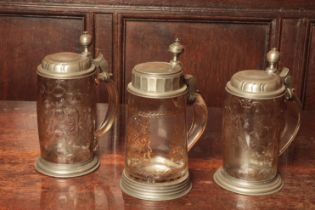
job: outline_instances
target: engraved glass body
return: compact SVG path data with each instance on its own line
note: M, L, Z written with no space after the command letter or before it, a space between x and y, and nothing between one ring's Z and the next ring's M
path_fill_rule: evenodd
M91 160L94 156L94 152L97 146L97 142L94 136L96 117L96 101L94 76L77 79L57 79L45 78L38 76L38 99L37 103L38 119L38 126L41 154L42 158L50 162L66 164L79 163Z
M139 181L151 183L165 182L174 180L186 175L188 171L187 162L187 152L186 111L186 96L184 95L173 98L165 99L150 99L130 94L128 99L127 118L127 127L125 169L127 175Z
M223 154L224 169L229 175L233 177L250 181L261 181L274 178L277 174L277 165L278 161L280 137L285 124L284 113L285 105L283 97L265 100L249 99L235 96L227 94L224 108L223 123L223 146L224 156Z

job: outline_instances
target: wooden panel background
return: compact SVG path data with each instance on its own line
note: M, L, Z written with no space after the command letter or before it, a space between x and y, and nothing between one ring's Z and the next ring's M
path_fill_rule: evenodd
M306 90L304 97L304 108L308 110L311 109L315 110L315 21L310 24L309 30L309 34L310 34L308 42L308 49L306 63L306 88L305 86Z
M280 66L285 66L289 68L292 75L294 79L294 86L296 90L296 95L303 96L303 84L304 76L303 71L304 73L305 64L304 66L305 61L304 57L305 57L306 42L307 28L307 23L306 19L288 18L282 20L281 35L282 33L280 45L281 58L280 63L279 61Z
M102 53L107 61L109 66L110 72L112 72L113 66L113 51L112 22L112 15L110 14L96 14L94 20L95 22L94 33L95 41L94 39L95 44L94 55L99 55L97 54ZM97 87L97 97L99 101L107 101L105 85L101 84Z
M315 9L315 2L311 1L303 0L305 1L297 0L286 0L285 2L282 0L271 0L267 1L255 0L172 0L174 1L166 0L104 0L48 0L31 0L32 2L44 4L51 3L58 3L69 4L73 3L77 4L87 5L85 4L92 5L94 4L99 5L130 5L150 7L154 6L165 7L163 8L170 6L175 7L187 7L191 8L198 7L205 8L209 7L218 8L230 8L234 9L245 8L249 8L258 9L256 8L269 9L281 8L288 9ZM26 3L25 0L14 0L14 2ZM10 0L4 2L10 3ZM30 0L26 0L28 3Z
M315 37L314 33L315 3L295 0L289 0L284 4L279 0L274 0L257 4L248 0L233 0L218 1L214 0L178 1L155 0L151 1L119 0L115 1L101 0L90 1L84 0L77 1L67 0L49 0L45 1L31 0L22 1L18 0L13 2L9 1L0 1L0 100L36 100L36 67L44 56L50 53L62 51L81 51L78 41L80 35L83 30L89 31L93 36L95 42L90 48L94 54L103 53L108 62L120 95L121 102L125 103L126 93L125 88L130 79L131 68L138 63L157 60L162 61L169 61L171 56L167 50L169 45L178 36L185 46L185 51L181 58L184 65L184 71L195 75L198 80L198 85L209 106L221 106L223 101L225 84L234 72L244 69L265 67L265 53L272 47L278 47L281 52L280 66L286 66L290 68L295 82L296 93L301 97L305 109L315 109L314 84L315 79L314 60ZM100 86L97 94L99 101L106 101L105 87Z
M47 54L60 51L76 51L80 50L77 39L80 35L83 29L84 23L84 17L58 16L47 16L25 15L21 15L1 15L0 18L0 89L0 99L13 100L32 100L36 99L36 70L42 59Z

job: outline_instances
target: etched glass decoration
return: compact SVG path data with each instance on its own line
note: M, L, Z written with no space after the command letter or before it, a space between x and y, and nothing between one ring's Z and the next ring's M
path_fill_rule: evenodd
M278 98L267 100L259 100L243 98L231 95L227 95L224 108L223 129L222 136L223 134L224 162L224 170L230 175L237 178L256 181L266 180L275 177L277 173L277 163L279 151L279 142L284 125L284 110L285 106L283 98Z
M187 136L186 132L185 107L185 103L186 97L184 96L168 99L147 99L133 95L130 95L128 103L127 136L126 163L125 168L127 174L135 179L151 183L169 181L177 179L181 177L187 173L187 149L186 142Z
M52 79L39 77L38 80L38 101L37 106L39 118L38 119L39 135L42 157L46 160L51 162L64 164L84 162L93 158L93 154L97 144L94 135L96 118L95 107L95 87L94 78L90 77L72 80Z

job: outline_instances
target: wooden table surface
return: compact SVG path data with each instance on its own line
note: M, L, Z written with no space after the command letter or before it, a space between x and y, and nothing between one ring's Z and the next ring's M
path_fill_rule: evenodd
M127 209L144 209L148 210L165 209L179 210L192 209L196 210L207 209L270 209L274 210L285 209L315 209L315 112L304 112L302 127L296 140L281 158L279 170L285 183L283 190L273 195L252 197L240 195L223 190L214 183L212 176L216 169L222 164L221 157L220 131L221 125L221 110L216 108L209 109L209 122L205 133L202 138L189 154L189 165L193 186L192 191L184 197L176 200L161 202L154 202L144 201L130 197L122 193L119 187L119 182L124 165L124 158L123 154L124 146L123 129L118 122L108 135L99 140L100 148L99 156L101 161L101 166L96 172L80 177L68 179L60 179L48 177L37 173L34 169L34 161L39 155L39 144L38 140L35 102L9 101L0 101L0 209L50 209L55 210L64 209L68 210L75 209L110 209L114 210ZM100 116L105 109L105 104L98 104Z

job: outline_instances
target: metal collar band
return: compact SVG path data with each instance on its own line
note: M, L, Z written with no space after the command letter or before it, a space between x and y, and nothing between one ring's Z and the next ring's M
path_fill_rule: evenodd
M67 52L57 53L48 55L43 59L41 64L37 67L37 74L43 77L55 79L72 79L83 78L91 75L95 73L95 66L91 62L90 58L80 54Z
M120 187L122 191L131 196L141 199L145 200L158 201L162 201L175 199L183 196L190 192L192 186L190 178L188 172L180 179L163 183L148 183L142 182L135 180L127 175L124 169L120 183Z
M283 183L280 176L278 175L272 179L271 180L261 181L247 181L242 179L238 179L229 175L221 166L215 173L213 177L215 182L221 187L226 190L240 194L247 195L267 195L272 194L281 190L283 186Z
M183 73L179 65L174 66L169 63L165 62L149 62L145 63L142 63L135 66L132 72L132 81L128 85L127 90L131 93L138 96L150 98L170 98L179 96L185 94L187 91L187 87L184 81L183 77Z
M61 164L50 162L40 157L36 160L35 165L35 169L39 172L46 175L54 177L66 178L82 176L90 173L96 170L100 165L99 161L97 157L94 157L93 159L86 162L81 163L67 164Z

